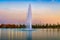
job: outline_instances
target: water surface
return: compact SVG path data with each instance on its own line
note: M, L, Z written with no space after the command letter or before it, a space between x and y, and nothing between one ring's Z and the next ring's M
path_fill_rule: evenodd
M30 40L55 40L60 40L60 29L35 29L36 31L21 31L21 29L0 29L0 40L29 40L28 38L30 38ZM28 33L30 32L30 34ZM31 37L29 37L29 36L30 36Z

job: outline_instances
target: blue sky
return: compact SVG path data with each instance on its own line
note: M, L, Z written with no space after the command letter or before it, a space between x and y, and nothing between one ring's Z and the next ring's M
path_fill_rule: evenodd
M0 0L0 2L52 2L52 1L56 2L60 2L60 0Z

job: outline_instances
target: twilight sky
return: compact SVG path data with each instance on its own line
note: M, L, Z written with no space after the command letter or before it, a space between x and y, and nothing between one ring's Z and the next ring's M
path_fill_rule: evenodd
M35 24L41 24L39 23L44 24L48 23L51 24L55 24L60 23L60 0L0 0L0 24L3 24L1 23L6 24L21 24L26 23L26 18L28 10L29 3L30 3L32 8L31 7L32 11L32 23Z

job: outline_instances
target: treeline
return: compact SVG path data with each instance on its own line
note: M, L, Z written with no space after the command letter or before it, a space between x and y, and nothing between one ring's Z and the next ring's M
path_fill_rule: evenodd
M27 27L23 24L24 25L19 24L21 25L9 24L0 24L0 28L24 28Z
M44 25L38 24L34 24L36 25L32 25L32 28L60 28L60 24L52 24L54 25L48 24L42 24ZM0 24L0 28L26 28L26 25L24 24L17 25L15 24Z
M39 24L35 24L37 25L32 25L33 28L60 28L60 24L51 24L53 25L49 24L45 24L41 25Z

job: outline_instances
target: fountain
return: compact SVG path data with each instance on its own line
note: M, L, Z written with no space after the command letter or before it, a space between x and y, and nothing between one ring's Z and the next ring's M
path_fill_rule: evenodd
M27 21L26 25L27 27L26 28L30 30L32 30L32 17L31 8L31 4L29 4L28 12L27 17Z
M31 8L31 4L29 4L29 6L27 16L26 28L27 32L27 39L25 40L32 40L32 15Z

